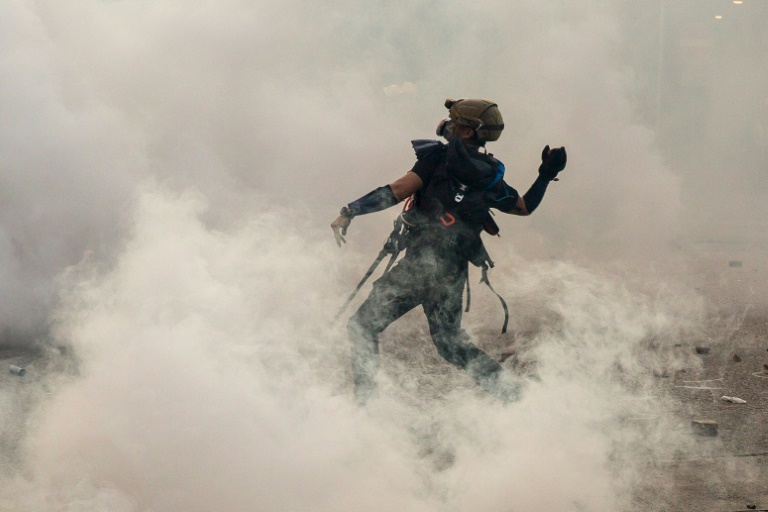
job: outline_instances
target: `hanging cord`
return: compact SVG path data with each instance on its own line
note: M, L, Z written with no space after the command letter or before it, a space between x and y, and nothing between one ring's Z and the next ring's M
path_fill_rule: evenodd
M470 285L468 271L468 265L465 271L465 276L467 295L467 301L466 305L465 312L469 312L470 310L470 300L471 302Z
M334 318L334 322L336 322L346 309L359 291L378 266L381 261L385 258L388 253L386 249L382 249L379 253L376 259L365 274L357 286Z
M505 317L501 333L503 334L506 333L508 324L509 316L509 312L508 307L505 301L495 290L490 283L487 275L488 267L485 263L482 267L482 277L480 282L483 283L484 282L489 288L497 297L500 301L502 305L504 311Z
M495 290L490 283L487 273L488 273L488 265L484 263L482 266L482 275L480 283L485 283L489 288L497 297L501 303L504 311L505 317L501 333L503 334L507 331L509 316L509 312L508 307L505 301ZM464 311L469 313L470 309L471 295L468 267L464 275L465 276L467 296L466 306Z

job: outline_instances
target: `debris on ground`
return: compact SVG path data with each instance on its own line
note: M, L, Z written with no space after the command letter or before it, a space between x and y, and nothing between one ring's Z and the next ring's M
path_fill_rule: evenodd
M732 397L726 396L725 395L721 397L721 400L737 404L745 404L748 403L744 400L740 398L736 397Z
M742 266L742 261L734 260L732 260L728 262L729 267L734 268L741 268Z
M698 354L708 354L710 350L710 348L708 347L700 346L696 346L695 348L695 352Z
M16 375L20 376L24 376L26 373L26 369L23 368L15 365L10 365L10 372Z
M741 362L742 359L741 358L738 354L734 353L733 357L733 361L736 362Z
M711 420L692 420L691 424L693 430L695 434L705 436L716 436L718 433L718 422Z
M499 355L499 361L500 363L505 361L511 357L516 356L517 352L513 349L509 349L504 351Z

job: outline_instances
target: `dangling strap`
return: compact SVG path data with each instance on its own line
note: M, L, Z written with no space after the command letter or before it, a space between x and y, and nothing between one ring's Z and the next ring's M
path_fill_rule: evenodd
M395 249L397 250L393 251L389 260L383 273L386 274L390 269L399 255L399 249Z
M468 273L468 267L465 272L465 276L467 293L467 301L466 305L465 312L469 312L470 310L470 304L471 298L470 289L470 285Z
M502 330L502 334L506 333L508 324L509 316L509 312L508 307L505 301L495 290L490 283L487 276L488 266L483 264L482 269L482 277L480 282L486 284L493 293L497 296L501 303L505 314L505 318Z
M384 250L391 254L391 256L384 271L385 275L388 272L397 259L402 250L406 248L406 237L408 230L408 225L404 222L402 213L394 220L394 228L384 246ZM403 213L409 211L413 206L413 202L412 198L408 198L405 202Z
M387 250L383 249L379 252L377 257L363 277L357 286L350 295L347 300L334 318L335 323L343 313L367 280L373 273L378 265L384 258L387 254Z

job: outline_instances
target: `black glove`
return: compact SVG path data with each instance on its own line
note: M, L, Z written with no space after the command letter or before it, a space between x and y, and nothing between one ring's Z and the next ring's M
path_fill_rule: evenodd
M539 168L539 175L544 178L550 181L557 180L557 175L565 168L567 159L566 151L564 147L557 148L550 150L549 144L542 150L542 163Z

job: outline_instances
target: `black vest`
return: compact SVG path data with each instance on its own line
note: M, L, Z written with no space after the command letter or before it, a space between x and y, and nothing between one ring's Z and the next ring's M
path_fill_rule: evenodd
M438 244L444 251L453 251L464 260L480 266L488 259L479 234L485 229L493 234L498 234L498 229L492 219L486 193L503 178L504 165L489 154L485 154L467 146L456 138L446 145L438 141L426 140L412 141L418 159L436 167L426 186L415 194L413 209L404 215L404 221L413 227L415 243Z

